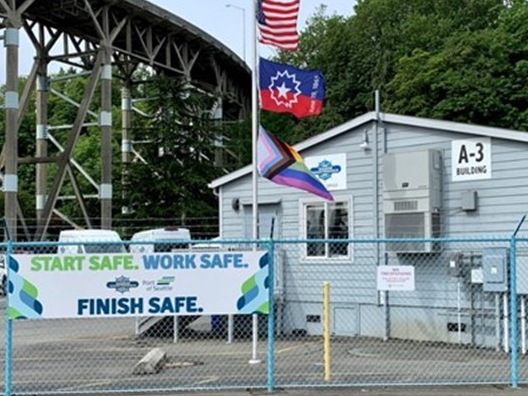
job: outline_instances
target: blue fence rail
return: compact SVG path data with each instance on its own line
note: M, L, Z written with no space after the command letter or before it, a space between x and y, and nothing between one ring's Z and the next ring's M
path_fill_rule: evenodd
M4 301L5 355L4 394L87 394L99 392L146 392L244 389L249 388L273 390L277 388L341 386L503 384L515 387L528 382L527 334L528 260L528 239L514 235L506 237L429 239L249 240L186 241L176 247L162 241L82 242L93 249L81 248L78 242L2 243L7 271L7 290ZM138 290L157 304L155 314L146 310L134 315L127 305L104 306L103 296L117 296L128 304ZM83 308L101 302L92 317L70 314L71 296L83 295ZM25 303L38 311L41 298L56 305L33 319L16 308ZM99 302L89 294L93 278L106 284ZM79 271L84 268L80 263L93 263L94 274ZM330 286L329 301L323 298L323 282ZM214 270L210 275L197 274L200 266ZM324 331L325 314L331 319L327 335ZM232 297L237 310L225 309ZM237 274L254 266L250 276ZM33 266L35 278L24 277ZM212 301L200 307L202 296ZM170 315L162 309L182 310ZM325 336L330 338L329 345L322 342ZM260 300L264 292L268 301Z

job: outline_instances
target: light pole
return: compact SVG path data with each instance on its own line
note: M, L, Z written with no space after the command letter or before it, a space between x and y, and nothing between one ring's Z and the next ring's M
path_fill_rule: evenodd
M245 16L246 12L245 8L232 4L227 4L226 7L231 8L235 8L241 11L242 12L243 28L242 41L243 39L243 49L242 54L243 52L243 59L245 63L246 61L246 27Z

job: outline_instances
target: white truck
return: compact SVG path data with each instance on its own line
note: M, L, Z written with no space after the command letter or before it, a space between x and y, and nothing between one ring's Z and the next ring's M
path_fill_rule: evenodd
M166 227L141 231L134 234L131 239L130 250L131 253L146 253L169 252L176 250L189 249L191 237L190 230L186 228L178 227ZM135 242L147 242L145 243L137 243Z
M171 252L190 249L191 234L189 229L180 227L166 227L146 230L135 233L130 240L129 249L130 253L156 253ZM198 316L185 316L178 318L171 316L144 316L136 318L136 335L153 335L157 336L172 333L175 341L177 339L179 330L185 329L188 325L198 318Z
M73 229L60 231L58 242L68 243L64 245L59 245L58 250L58 254L72 254L95 253L119 253L126 252L124 245L117 242L122 242L122 240L116 231L103 229Z

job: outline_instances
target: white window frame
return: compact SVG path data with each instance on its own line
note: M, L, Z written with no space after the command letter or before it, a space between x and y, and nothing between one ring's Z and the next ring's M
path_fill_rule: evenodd
M307 228L306 207L309 205L324 205L325 213L328 213L328 205L333 203L340 202L346 203L348 207L348 239L353 239L353 198L350 196L334 196L334 201L328 201L317 199L301 199L299 202L299 234L301 239L308 239ZM322 259L328 262L349 263L353 262L354 252L354 248L353 244L348 244L348 250L346 255L338 256L330 256L328 253L328 244L326 244L325 255L323 256L307 256L307 250L308 246L305 242L304 244L300 244L301 254L304 262L308 263L315 262L320 263ZM328 236L328 215L325 215L325 235Z

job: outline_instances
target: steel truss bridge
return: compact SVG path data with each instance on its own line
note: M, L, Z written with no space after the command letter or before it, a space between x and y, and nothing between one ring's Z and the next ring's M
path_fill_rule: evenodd
M112 78L120 79L122 90L122 143L121 154L124 167L133 160L134 152L130 131L134 112L130 93L138 67L149 66L155 73L171 78L181 78L196 88L217 98L211 114L219 120L237 120L251 113L251 77L249 68L238 56L216 39L179 17L144 0L0 0L1 32L4 43L6 79L4 97L5 125L5 141L0 159L5 205L6 228L12 240L17 240L17 228L20 223L31 241L44 239L53 216L65 217L56 206L65 180L69 178L87 225L90 227L90 218L85 201L86 193L82 191L72 169L83 170L72 156L83 127L97 125L101 132L101 169L100 181L94 182L100 204L100 227L112 228L112 162L111 139L113 129L111 116ZM74 103L69 97L62 98L77 107L75 119L67 127L67 140L61 143L54 140L47 107L49 95L54 93L48 72L51 62L58 62L84 70L88 77L81 101ZM29 232L18 199L18 166L22 163L34 163L36 170L36 232ZM18 158L18 133L33 93L36 98L36 152L33 158ZM18 92L20 51L30 51L21 47L20 32L25 32L31 42L35 57L22 93ZM48 155L48 144L55 144L61 153L53 157ZM59 170L50 179L48 169L51 163ZM89 111L95 106L99 112ZM96 90L101 91L99 97L95 95ZM96 118L91 124L89 117Z

